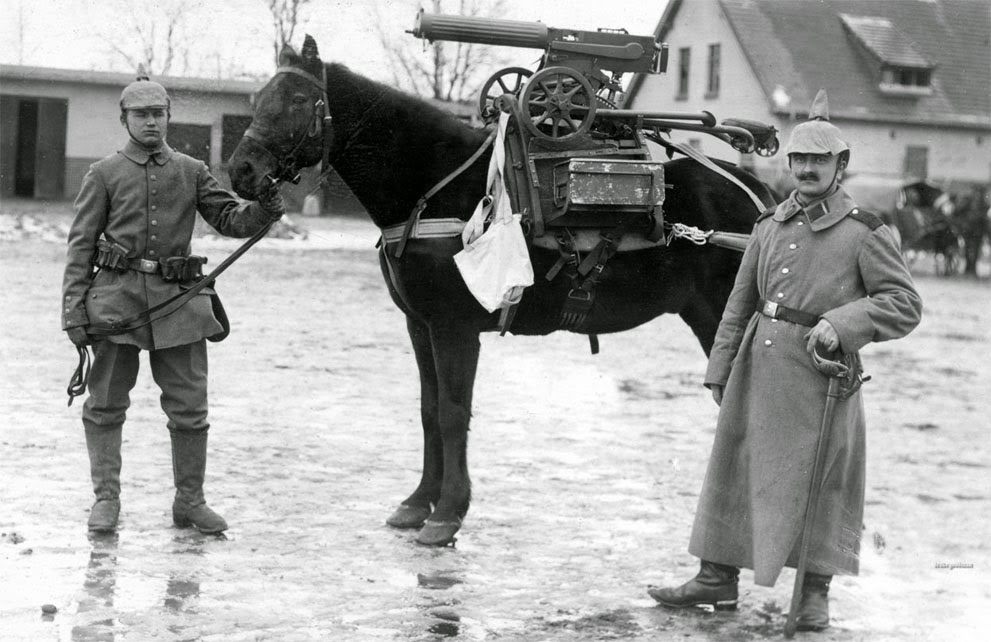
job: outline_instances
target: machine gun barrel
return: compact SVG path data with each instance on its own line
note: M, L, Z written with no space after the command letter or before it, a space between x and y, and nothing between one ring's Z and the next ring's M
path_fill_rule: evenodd
M437 40L539 49L546 49L549 42L549 29L544 23L435 14L428 14L421 9L417 16L413 30L408 32L414 36L432 42Z

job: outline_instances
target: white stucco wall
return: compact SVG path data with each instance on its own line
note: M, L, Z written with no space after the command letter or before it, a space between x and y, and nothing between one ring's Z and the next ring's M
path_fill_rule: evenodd
M851 171L896 177L900 177L904 168L907 146L928 147L928 178L936 182L947 179L963 181L991 182L991 132L957 129L902 125L890 125L835 120L834 124L841 128L843 135L851 147Z
M761 88L725 18L715 0L685 0L679 9L674 24L664 37L669 49L668 68L666 74L646 76L629 108L641 110L696 112L705 110L713 113L718 121L734 118L773 122ZM740 162L740 154L722 141L704 133L673 131L670 139L683 143L697 138L703 152L710 156L733 162ZM718 95L707 98L709 45L720 43L720 89ZM689 87L687 97L681 100L678 95L680 48L690 47Z

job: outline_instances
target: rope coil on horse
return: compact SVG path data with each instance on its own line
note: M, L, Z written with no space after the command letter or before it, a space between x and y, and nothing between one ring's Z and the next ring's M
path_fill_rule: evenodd
M703 231L697 227L687 225L680 223L672 223L664 222L664 228L670 231L667 241L667 245L670 245L674 238L681 238L692 243L700 246L706 244L715 230Z

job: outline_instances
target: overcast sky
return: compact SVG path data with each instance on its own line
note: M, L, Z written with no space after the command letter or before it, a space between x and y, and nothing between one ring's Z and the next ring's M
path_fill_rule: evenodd
M123 46L130 34L128 19L122 17L114 2L106 0L0 0L0 63L82 69L131 71L121 56L113 52L107 38L118 38ZM233 68L266 75L272 70L272 32L265 0L188 0L193 7L187 14L187 27L200 55L185 70L188 75L215 76L220 68L226 75ZM412 28L418 3L412 0L315 0L305 13L308 18L293 40L298 47L305 32L316 38L322 58L346 63L356 71L382 81L390 76L383 69L384 57L374 35L372 5L378 4L386 28L398 39L413 38L403 31ZM633 34L651 34L668 0L509 0L505 19L542 21L550 26L592 30L598 27L625 28ZM538 52L520 49L517 63L528 67L538 56ZM157 5L155 0L134 0L129 6L141 11Z

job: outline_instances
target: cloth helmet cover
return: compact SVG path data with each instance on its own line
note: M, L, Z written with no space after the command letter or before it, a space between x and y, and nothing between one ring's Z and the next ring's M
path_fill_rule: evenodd
M156 82L145 79L133 82L126 86L121 93L120 102L121 110L134 109L163 108L168 109L170 105L170 99L164 87Z
M847 143L841 138L839 129L829 122L828 101L825 90L820 89L811 107L809 116L810 120L796 126L792 131L784 151L787 156L793 153L835 155L850 149Z

